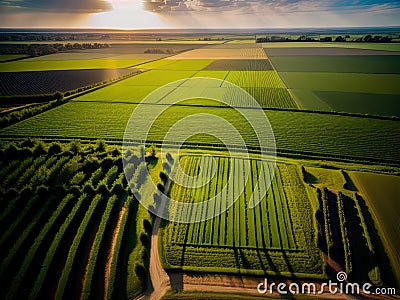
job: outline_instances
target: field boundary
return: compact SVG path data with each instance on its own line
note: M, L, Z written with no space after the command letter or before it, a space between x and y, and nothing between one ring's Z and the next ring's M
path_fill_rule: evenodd
M232 249L253 250L261 250L265 251L284 252L285 252L307 253L308 252L304 249L295 249L291 248L287 249L275 247L266 247L266 248L250 246L243 246L237 245L233 246L227 245L219 245L205 244L185 243L172 241L171 244L174 245L190 247L199 248L207 248L228 249Z
M276 107L265 107L261 108L257 107L235 106L219 105L219 106L196 104L176 104L143 102L116 101L90 100L81 100L73 100L73 102L88 103L98 103L121 104L127 104L136 105L141 104L145 105L172 106L194 107L209 108L214 108L227 109L231 108L236 109L261 110L266 111L278 111L287 112L304 113L315 114L332 115L345 116L359 118L376 119L381 120L396 121L400 121L400 117L392 116L385 116L365 114L345 112L330 111L314 110L288 108ZM106 86L96 88L99 89ZM298 105L297 100L296 103Z
M275 152L283 157L292 158L322 159L339 162L353 162L372 164L378 164L396 167L400 167L400 160L387 160L364 157L357 157L341 155L332 155L313 152L297 151L281 148L277 148ZM89 143L93 141L102 140L112 144L121 144L123 139L98 138L96 137L92 138L75 136L77 137L47 136L31 136L31 138L39 138L43 140L54 141L63 141L68 142L78 140ZM186 142L183 149L191 149L216 150L225 149L225 145L221 144L204 143L196 142ZM177 147L182 143L178 142L170 142L158 140L148 140L144 141L140 140L126 140L125 143L135 145L145 142L148 144L161 145L162 143L171 147ZM247 146L246 148L235 145L228 145L238 151L247 151L250 153L260 153L261 149L257 147ZM27 138L27 136L19 135L0 135L0 140L7 141L23 140ZM271 151L271 149L262 149L265 153Z

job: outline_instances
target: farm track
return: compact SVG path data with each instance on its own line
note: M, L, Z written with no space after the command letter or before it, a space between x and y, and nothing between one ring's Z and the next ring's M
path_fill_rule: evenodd
M161 264L159 256L158 245L159 229L161 221L161 218L157 216L154 222L151 240L150 258L149 269L151 285L148 283L148 287L152 286L152 290L148 290L145 297L141 299L157 300L161 299L170 287L170 280L167 274L163 268ZM163 195L160 206L159 211L162 212L165 208L165 195ZM172 182L168 181L165 186L165 190L168 191Z
M126 212L126 208L124 207L123 206L119 214L118 220L114 229L108 255L107 258L105 268L104 289L104 299L107 299L112 297L112 295L108 296L108 290L111 270L114 253L114 252L117 242L118 237L121 227L122 220Z
M184 291L189 291L216 292L230 294L230 293L237 294L247 294L253 296L268 296L266 295L260 295L257 290L257 286L263 279L246 276L211 275L209 276L192 276L188 274L179 274L179 275ZM321 295L317 295L309 294L311 300L313 298L318 299L359 299L348 295L333 295L329 293L325 293ZM275 291L274 290L272 297L280 298L283 297ZM174 278L174 274L171 274L171 278ZM316 283L317 288L320 286Z

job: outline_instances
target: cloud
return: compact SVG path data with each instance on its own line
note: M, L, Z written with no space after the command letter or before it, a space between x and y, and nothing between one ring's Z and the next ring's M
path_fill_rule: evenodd
M102 0L12 0L8 1L0 1L0 11L19 12L42 12L65 13L95 13L108 11L112 10L112 6L109 2Z
M354 0L350 1L336 0L323 0L319 1L315 0L143 0L145 10L156 12L191 11L213 12L224 11L231 11L239 13L249 13L271 11L283 13L286 12L305 12L330 11L334 10L341 11L348 11L368 9L392 9L400 7L400 1L386 0Z

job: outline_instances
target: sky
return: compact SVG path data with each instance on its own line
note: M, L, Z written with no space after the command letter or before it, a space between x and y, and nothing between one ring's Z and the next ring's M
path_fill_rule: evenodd
M0 0L0 27L5 28L104 28L127 29L180 28L274 28L327 27L400 26L400 1L380 0L354 0L350 1L334 0L180 0Z

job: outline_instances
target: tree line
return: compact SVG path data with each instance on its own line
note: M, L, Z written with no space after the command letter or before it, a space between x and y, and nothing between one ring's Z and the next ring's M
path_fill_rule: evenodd
M0 45L0 54L24 54L33 57L47 55L61 52L65 52L73 50L101 49L110 47L110 45L106 43L68 43L64 44L8 44Z
M358 42L381 43L387 43L396 42L392 40L399 37L395 37L387 35L377 35L373 36L369 34L364 36L351 39L350 35L340 35L335 37L329 36L325 36L316 38L304 35L302 35L297 38L293 38L281 36L273 36L269 37L269 36L259 38L255 38L257 43L275 42Z

